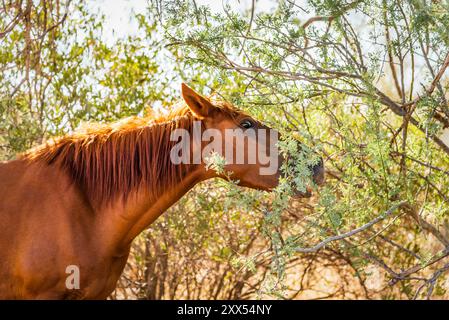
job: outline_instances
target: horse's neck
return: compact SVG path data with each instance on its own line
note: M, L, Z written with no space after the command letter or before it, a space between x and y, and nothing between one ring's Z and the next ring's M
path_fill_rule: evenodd
M126 254L133 239L137 236L186 193L197 183L210 177L206 175L203 168L198 167L193 170L188 170L178 184L165 188L156 194L144 188L139 189L124 202L120 199L99 211L98 232L102 235L96 239L101 239L103 247L113 255L117 255Z

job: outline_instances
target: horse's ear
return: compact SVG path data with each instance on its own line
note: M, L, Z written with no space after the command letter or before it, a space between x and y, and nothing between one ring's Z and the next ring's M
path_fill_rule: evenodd
M213 105L210 101L199 94L192 89L184 83L182 83L182 96L186 103L190 109L196 116L200 118L204 118L208 116L215 107Z

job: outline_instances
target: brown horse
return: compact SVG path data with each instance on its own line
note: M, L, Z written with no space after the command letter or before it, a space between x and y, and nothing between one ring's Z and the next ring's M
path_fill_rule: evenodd
M198 182L220 175L215 170L208 170L204 161L196 164L183 163L175 165L170 157L170 151L177 142L170 138L175 129L182 128L188 132L192 131L194 121L200 121L202 129L213 128L223 133L225 129L241 127L245 129L250 127L270 129L224 102L210 100L201 96L183 84L182 95L186 105L169 115L155 119L130 118L110 125L96 125L74 134L59 138L30 150L16 160L0 163L0 192L2 199L0 203L0 299L104 299L113 291L126 263L133 239ZM237 179L242 186L266 190L276 187L280 174L279 170L270 175L260 175L260 163L250 164L226 164L226 170L231 171L233 179ZM323 168L321 164L313 168L315 182L323 181ZM195 142L191 141L193 150ZM201 141L200 148L205 146Z

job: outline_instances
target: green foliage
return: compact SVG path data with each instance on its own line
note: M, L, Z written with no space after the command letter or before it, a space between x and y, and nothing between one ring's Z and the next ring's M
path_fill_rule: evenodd
M137 36L119 40L110 46L102 40L103 17L91 12L84 3L70 5L66 10L71 13L60 28L46 30L44 25L33 24L36 33L43 32L42 41L33 42L25 58L22 53L27 43L23 28L20 24L1 39L2 43L0 50L0 109L2 118L0 132L1 157L8 158L31 147L35 142L41 142L45 137L62 134L75 129L83 121L93 120L100 121L112 121L126 116L140 114L154 102L167 103L173 98L169 90L163 90L167 85L169 75L163 74L155 57L159 54L161 48L156 39L142 39ZM155 30L155 23L140 19L141 28L148 32ZM40 12L41 8L37 6L32 9L32 15ZM29 60L28 55L35 60Z

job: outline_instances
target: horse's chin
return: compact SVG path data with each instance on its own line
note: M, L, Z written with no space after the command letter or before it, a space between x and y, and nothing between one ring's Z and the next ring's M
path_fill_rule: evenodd
M313 195L312 190L310 187L307 187L305 192L298 191L293 194L292 197L294 199L309 198Z

